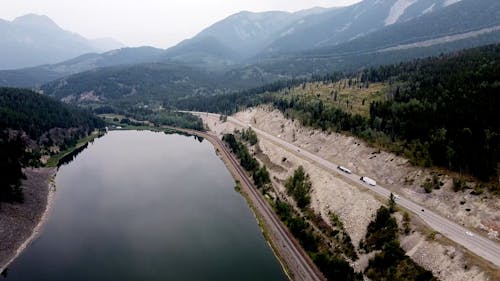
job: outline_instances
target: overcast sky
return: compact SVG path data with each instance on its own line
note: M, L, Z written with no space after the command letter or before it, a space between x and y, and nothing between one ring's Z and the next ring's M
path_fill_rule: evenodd
M344 6L361 1L359 0L175 0L65 0L0 0L0 18L10 20L22 15L30 13L47 15L63 28L80 34L88 38L112 37L128 46L140 46L147 45L164 48L174 45L182 40L193 36L204 28L234 13L244 10L256 12L274 10L295 11L318 6L325 7Z

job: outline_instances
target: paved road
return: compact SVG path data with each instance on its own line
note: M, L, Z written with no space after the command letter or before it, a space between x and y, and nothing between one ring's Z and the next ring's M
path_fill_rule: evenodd
M412 212L418 216L432 228L456 243L463 246L473 253L481 257L500 268L500 245L496 242L491 240L441 216L434 212L394 193L396 196L396 202L402 207ZM284 148L289 150L310 161L316 163L330 171L339 175L346 180L359 183L361 175L351 174L344 173L337 169L338 165L283 140L257 128L251 127L257 134ZM385 197L389 196L391 191L379 185L373 186L364 184L366 187L378 194ZM243 127L251 126L233 117L228 117L228 121ZM208 114L218 118L219 114ZM198 112L197 114L202 114L206 115L207 113ZM369 177L371 175L362 175Z
M246 173L242 168L237 160L223 142L217 137L211 134L203 133L196 131L182 129L178 129L189 133L198 135L205 138L219 147L227 160L229 160L230 164L242 180L241 184L246 191L255 208L268 227L267 231L271 231L273 236L273 241L278 250L292 272L294 281L321 281L325 280L317 268L288 230L277 216L274 211L261 194L249 179Z

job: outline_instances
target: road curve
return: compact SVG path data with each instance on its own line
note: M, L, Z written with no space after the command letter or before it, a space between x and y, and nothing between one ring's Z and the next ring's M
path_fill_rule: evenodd
M321 281L325 280L322 275L309 257L292 235L277 216L274 211L249 179L246 173L242 168L239 163L224 143L224 142L214 135L191 130L175 128L175 129L200 136L205 138L218 147L219 147L227 160L242 181L241 183L249 198L253 203L254 207L268 227L266 228L271 234L275 236L273 240L278 251L293 275L292 277L294 281Z
M424 207L393 192L396 197L397 204L418 216L432 228L456 243L461 245L466 248L471 252L483 258L500 268L500 246L497 242L493 241L458 224ZM359 183L360 175L344 173L337 169L338 165L305 150L257 128L251 127L257 134L282 147L293 152L314 163L318 164L324 168L338 175L348 181ZM390 195L391 191L379 185L373 186L365 184L365 187L386 198ZM242 127L248 127L251 125L229 116L227 120ZM219 114L200 112L192 112L193 114L204 115L208 115L219 118ZM363 175L368 177L371 175Z

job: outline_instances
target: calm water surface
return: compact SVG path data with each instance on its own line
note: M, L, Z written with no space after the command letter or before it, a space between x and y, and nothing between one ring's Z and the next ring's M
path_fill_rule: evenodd
M7 280L180 280L222 280L277 281L286 279L279 264L262 235L254 217L242 196L234 191L234 181L222 162L216 155L212 146L207 141L199 142L192 137L140 131L114 131L97 140L85 150L72 162L60 168L56 178L57 189L54 206L42 234L8 269Z

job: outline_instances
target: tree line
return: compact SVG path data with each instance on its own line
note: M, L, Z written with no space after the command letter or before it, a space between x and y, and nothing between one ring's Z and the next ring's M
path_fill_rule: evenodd
M328 280L347 280L345 281L363 280L362 274L354 270L346 259L342 254L354 260L358 258L349 236L345 231L340 220L332 220L333 228L323 221L321 215L317 214L309 207L310 203L310 192L312 185L309 175L305 173L304 167L299 166L289 178L285 182L286 193L291 196L302 213L300 213L289 203L278 198L274 203L274 208L276 212L281 219L321 271ZM337 243L332 243L322 235L325 235Z
M284 89L289 89L298 86L307 82L322 81L336 81L346 76L340 72L335 72L331 74L321 75L315 75L310 78L298 78L285 80L281 80L258 87L250 89L223 94L209 95L200 95L183 97L176 100L165 101L164 106L168 108L175 108L187 110L213 112L225 114L233 114L241 109L258 105L264 103L272 102L272 98L262 94L277 92Z
M92 109L95 114L116 114L123 115L126 117L118 122L132 126L140 126L144 125L143 121L148 121L157 126L161 125L191 129L201 131L205 131L203 121L198 117L189 113L160 109L162 110L154 110L144 107L139 107L136 105L129 105L125 103L118 106L106 105L98 106ZM141 122L135 122L129 119L142 120Z
M255 184L258 188L265 188L267 184L271 182L269 173L267 169L263 164L262 168L259 163L250 153L246 145L241 142L236 138L234 134L225 134L222 139L224 141L227 143L233 152L238 158L242 167L250 173L251 173L253 180Z

